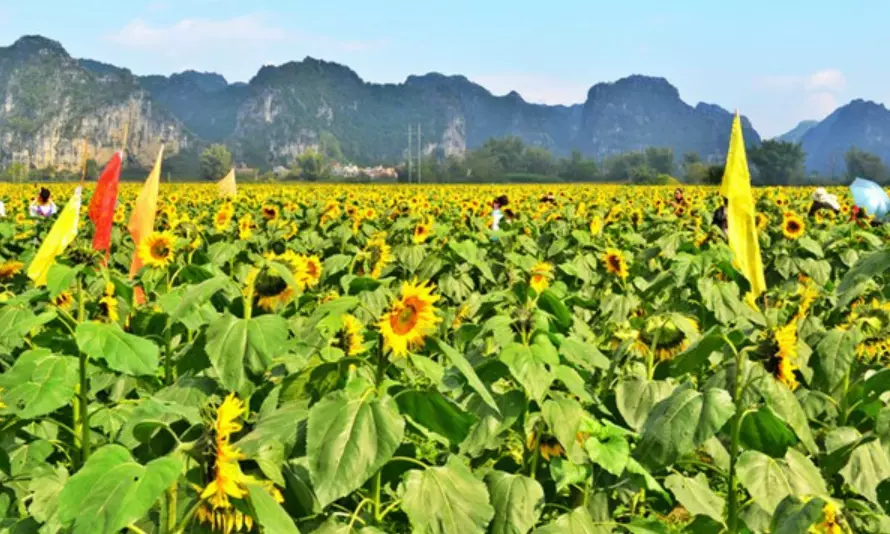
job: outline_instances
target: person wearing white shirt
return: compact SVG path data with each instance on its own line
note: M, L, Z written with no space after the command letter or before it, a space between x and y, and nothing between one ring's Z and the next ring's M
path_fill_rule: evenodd
M31 217L50 217L56 214L58 210L56 204L52 201L50 191L45 188L41 188L39 195L30 206L29 211Z

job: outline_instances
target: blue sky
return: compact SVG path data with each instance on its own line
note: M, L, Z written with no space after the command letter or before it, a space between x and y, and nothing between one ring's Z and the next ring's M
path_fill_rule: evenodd
M0 2L0 45L7 45L23 34L40 34L60 41L75 57L86 57L128 67L138 74L169 73L187 69L221 72L231 81L247 81L264 64L277 64L310 56L347 64L366 80L376 82L402 82L407 75L433 71L464 75L500 95L516 88L528 101L550 103L582 103L591 84L637 74L663 76L675 85L686 102L710 101L748 115L763 136L779 135L804 119L820 119L855 97L890 103L890 69L885 69L890 43L885 21L890 20L890 2L883 0L830 1L826 0L748 0L744 2L639 0L623 2L586 0L513 1L489 0L362 1L242 0L45 0Z

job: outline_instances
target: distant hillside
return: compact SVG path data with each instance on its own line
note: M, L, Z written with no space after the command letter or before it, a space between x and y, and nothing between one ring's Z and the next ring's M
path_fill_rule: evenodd
M881 104L857 99L838 109L804 134L801 140L803 149L806 153L806 167L809 172L815 171L825 176L836 176L845 173L844 154L853 147L876 154L886 163L890 163L890 111Z
M732 114L716 105L700 104L694 108L681 100L677 89L664 79L641 76L632 76L613 83L600 83L590 89L583 111L579 137L583 152L598 158L618 153L643 149L650 146L672 147L677 158L688 152L695 152L706 159L719 159L724 156L728 145L732 119ZM742 123L746 144L759 144L760 138L746 118Z
M136 76L128 69L87 59L73 60L59 43L32 35L0 50L0 96L5 104L0 110L0 164L15 160L38 166L76 167L82 137L100 149L99 160L115 147L130 107L137 111L129 146L138 162L147 163L160 140L166 142L171 154L198 151L208 143L221 142L230 146L239 162L261 168L292 164L298 155L310 148L359 163L398 162L405 158L409 125L421 125L424 152L441 156L458 156L494 137L517 136L530 145L546 148L559 156L576 150L595 158L653 146L673 148L678 161L685 152L696 152L705 159L718 160L725 155L732 115L724 109L712 104L688 105L680 99L678 90L663 79L636 75L608 84L597 84L590 90L586 103L569 106L549 106L526 102L516 91L499 97L464 77L433 73L409 77L401 84L369 84L346 66L310 58L277 66L264 66L249 83L230 84L220 74L189 71L169 76ZM746 142L756 144L761 139L745 119Z
M0 130L0 164L4 165L16 161L35 167L75 168L82 162L83 139L90 141L91 153L99 159L107 159L119 147L124 125L131 115L129 155L140 164L149 165L156 155L160 142L165 142L171 155L189 147L195 141L173 114L163 109L152 107L149 95L140 89L135 79L128 71L90 61L90 70L69 56L59 43L40 37L31 36L21 38L9 47L0 47Z
M819 124L819 121L811 120L807 120L801 122L793 129L775 138L775 140L795 143L799 143L805 134L814 127Z

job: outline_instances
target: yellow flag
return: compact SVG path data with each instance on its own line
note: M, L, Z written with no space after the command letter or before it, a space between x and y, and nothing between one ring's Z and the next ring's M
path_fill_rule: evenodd
M755 208L740 118L737 112L734 118L728 154L720 192L728 200L727 215L727 230L729 245L733 255L734 266L749 280L752 295L756 298L766 290L766 286L760 248L756 231Z
M236 189L235 170L233 167L228 174L223 179L218 182L219 190L219 197L233 197L237 195Z
M45 285L48 272L51 266L55 263L56 259L75 238L78 232L79 216L81 201L82 187L77 187L73 195L48 233L28 268L27 275L39 286Z
M130 270L131 279L142 268L142 262L139 256L139 244L153 231L157 206L158 192L164 147L162 146L157 157L155 165L136 200L133 212L128 223L128 229L134 242L135 248Z

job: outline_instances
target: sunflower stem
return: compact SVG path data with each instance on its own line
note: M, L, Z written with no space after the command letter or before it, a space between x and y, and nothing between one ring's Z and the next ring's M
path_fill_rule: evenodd
M736 365L735 371L732 375L732 391L735 410L731 424L730 461L728 477L727 516L728 534L738 534L738 518L739 512L736 467L739 454L739 448L741 424L744 415L741 404L742 400L743 386L739 380L739 375L742 371L743 353L737 350L729 338L725 334L723 338L733 352Z
M381 514L381 495L382 473L382 469L377 471L377 473L374 479L373 488L374 494L374 498L373 502L374 506L374 513L375 523L379 524L382 519Z
M246 293L243 301L244 303L244 319L247 320L251 319L252 315L252 308L254 295L255 283L255 277L249 277L246 289Z
M165 344L164 349L164 353L165 385L169 386L173 384L174 381L172 361L172 324L169 324L165 330L164 339Z
M177 526L176 524L177 520L177 483L175 480L166 493L167 503L167 520L166 531L168 534L172 534L175 530Z
M78 352L79 371L79 382L77 390L78 397L74 412L74 429L80 433L80 461L82 466L88 460L90 453L90 433L88 403L87 369L88 357L82 350ZM86 306L85 293L81 279L77 277L78 308L77 323L82 324L86 319Z

